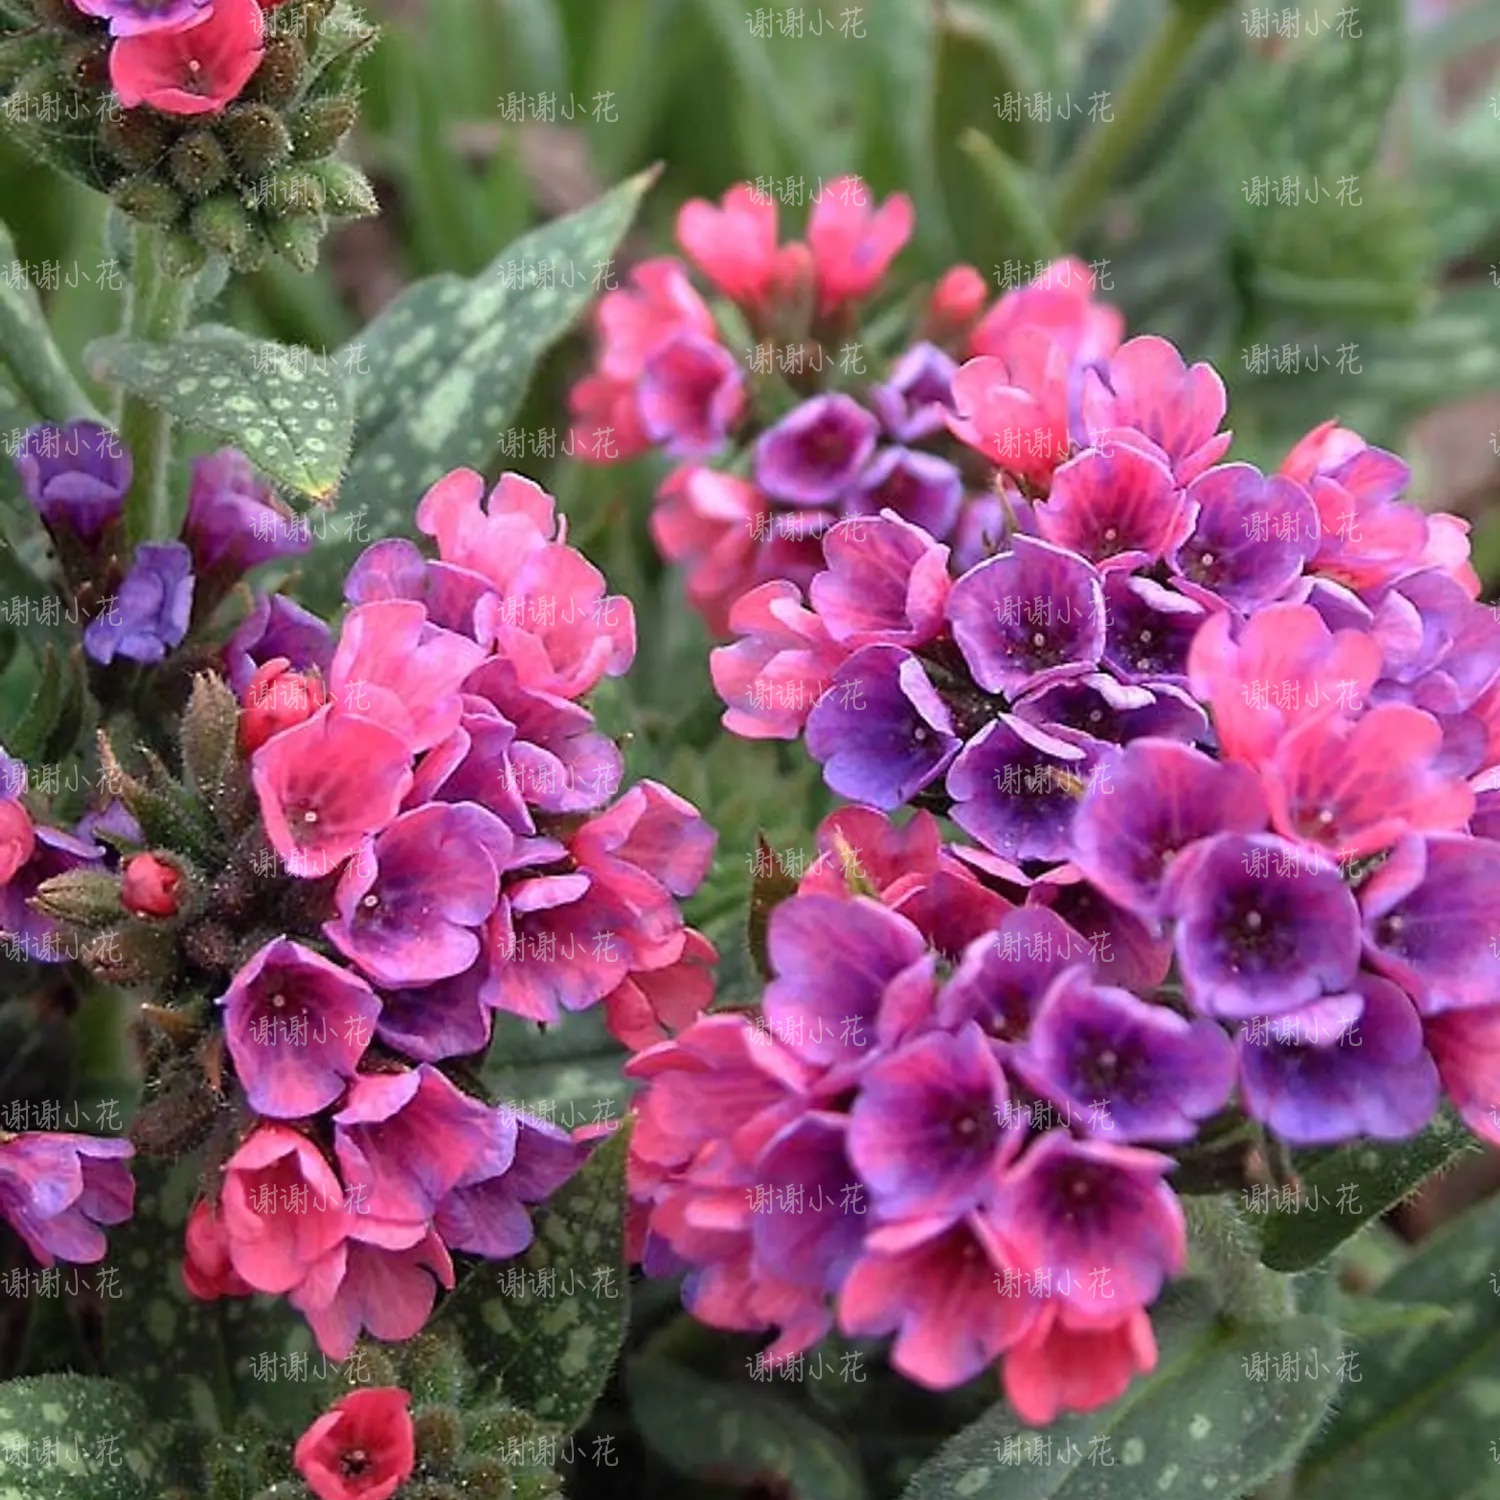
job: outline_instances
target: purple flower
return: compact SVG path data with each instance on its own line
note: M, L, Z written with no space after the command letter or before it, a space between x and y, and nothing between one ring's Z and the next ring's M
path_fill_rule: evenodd
M350 1188L363 1185L367 1194L360 1218L378 1231L380 1225L424 1226L451 1191L470 1173L514 1148L514 1119L459 1091L441 1072L425 1062L415 1069L395 1074L359 1074L352 1082L343 1107L334 1116L334 1147L343 1180Z
M108 665L118 656L141 663L161 662L186 636L191 613L194 588L191 554L182 542L161 543L144 543L137 548L134 562L110 608L90 622L83 635L86 652L97 661Z
M1330 1144L1363 1135L1397 1140L1417 1133L1431 1117L1439 1100L1439 1080L1435 1062L1425 1047L1421 1020L1410 1001L1397 986L1372 974L1362 973L1351 992L1325 998L1299 1010L1271 1018L1257 1017L1240 1030L1238 1045L1245 1110L1296 1146Z
M435 1227L450 1249L498 1260L520 1254L532 1241L534 1229L525 1205L544 1201L573 1174L587 1152L567 1132L501 1105L496 1111L502 1128L495 1141L442 1200L436 1210Z
M51 1132L34 1132L18 1135L0 1134L0 1216L10 1223L42 1266L51 1267L57 1259L88 1264L102 1259L108 1246L99 1226L123 1223L132 1215L135 1183L124 1162L135 1154L129 1140Z
M920 932L905 919L866 896L847 901L819 894L792 896L775 907L770 920L768 942L770 962L776 977L765 988L763 1009L769 1024L793 1052L811 1061L825 1063L860 1060L886 1035L910 1002L931 998L933 965Z
M1012 541L1011 550L973 568L955 583L948 599L948 613L956 642L977 683L987 691L1015 695L1091 672L1105 644L1104 598L1098 572L1082 557L1037 539L1018 534Z
M495 591L495 584L480 573L449 563L428 559L415 544L404 538L385 538L364 549L345 578L344 599L354 605L392 599L410 599L424 603L432 623L464 635L475 635L474 609L482 597Z
M1001 714L967 744L949 768L945 786L954 802L953 821L992 852L1012 860L1062 860L1069 855L1072 821L1083 794L1096 776L1107 776L1109 763L1103 756L1110 748L1067 729L1044 730L1012 714Z
M1326 993L1344 991L1352 983L1360 954L1359 914L1353 897L1334 866L1322 857L1276 837L1223 832L1191 848L1173 872L1171 901L1177 917L1176 950L1189 998L1200 1011L1230 1019L1294 1010Z
M947 709L916 657L895 646L870 646L856 652L837 671L807 721L806 736L807 751L823 765L827 786L848 799L886 810L898 808L939 777L961 745Z
M767 494L791 504L817 505L835 501L849 490L874 451L879 429L878 420L846 394L829 394L802 403L759 437L755 453L755 481Z
M1204 753L1174 741L1145 739L1129 744L1112 764L1109 787L1095 785L1084 798L1072 823L1072 859L1098 888L1127 909L1150 921L1160 917L1164 882L1173 857L1190 844L1218 832L1254 833L1264 829L1269 815L1258 776L1241 762L1216 762Z
M449 1057L466 1056L481 1051L491 1039L491 1008L486 1002L491 993L491 959L487 954L464 972L427 986L383 990L377 1032L384 1043L419 1061L437 1062Z
M535 833L535 825L522 794L529 790L510 754L516 742L516 728L491 702L475 695L466 695L459 727L424 756L417 770L410 800L415 804L430 801L477 803L495 813L519 836Z
M936 538L946 537L956 523L963 501L962 479L957 467L935 455L901 447L887 447L877 454L862 473L847 503L848 514L860 515L891 510Z
M883 1219L933 1219L946 1222L980 1205L990 1192L997 1168L1014 1156L1020 1145L1019 1117L1012 1116L1006 1079L992 1048L979 1026L971 1022L956 1034L928 1032L878 1060L864 1073L848 1126L848 1156L869 1189L876 1214Z
M1246 610L1280 599L1301 574L1304 564L1318 549L1320 531L1318 513L1304 487L1282 475L1264 476L1251 464L1235 463L1213 467L1195 479L1186 492L1189 509L1195 512L1191 534L1174 549L1168 561L1190 593L1195 587Z
M1051 983L1072 965L1087 957L1087 947L1067 924L1049 909L1025 906L1005 913L992 933L971 943L939 997L937 1016L941 1025L953 1028L973 1019L989 1037L1001 1042L1018 1043L1027 1035L1036 1005Z
M312 546L312 533L305 519L290 514L277 503L273 486L258 476L248 457L234 448L223 448L193 462L187 513L182 535L191 552L195 569L201 575L217 573L236 577L267 561L307 551Z
M118 37L140 35L156 31L173 32L184 30L197 23L212 0L72 0L77 9L85 14L109 21L111 36Z
M886 431L900 443L914 443L943 432L946 425L945 412L953 410L951 380L957 366L950 356L931 343L919 342L904 352L896 362L886 383L871 387L869 398Z
M1148 993L1164 982L1172 964L1172 941L1133 913L1109 899L1085 877L1075 864L1065 863L1043 873L1029 888L1026 904L1054 911L1078 936L1074 943L1086 954L1099 981L1138 993Z
M1034 723L1069 728L1101 740L1124 743L1145 737L1192 741L1207 737L1208 715L1186 691L1172 683L1125 684L1106 673L1093 673L1041 689L1014 704L1017 715Z
M1154 1302L1167 1275L1180 1273L1186 1262L1186 1229L1181 1205L1161 1177L1175 1165L1173 1158L1155 1152L1094 1140L1073 1140L1065 1131L1053 1130L1034 1143L1003 1178L992 1211L1015 1250L1020 1268L1031 1274L1050 1269L1052 1296L1101 1322L1111 1322L1127 1310Z
M1404 838L1359 890L1369 961L1408 992L1424 1015L1491 1003L1500 995L1500 946L1495 937L1495 898L1500 886L1500 842L1454 834Z
M1192 640L1209 613L1203 605L1147 578L1114 571L1108 575L1103 589L1109 624L1102 657L1127 683L1162 678L1186 684L1187 656Z
M478 931L497 907L500 871L509 864L514 842L510 829L490 811L473 803L434 803L403 812L358 852L341 877L334 896L339 916L323 925L329 941L381 985L421 986L462 973L478 959L481 944Z
M47 524L56 533L74 535L87 546L96 542L104 529L120 515L132 478L132 459L115 433L95 423L79 420L61 426L41 425L28 429L15 462L25 494Z
M243 696L259 666L279 657L286 658L294 670L302 671L313 667L325 672L333 656L333 640L327 624L315 615L283 594L257 594L250 612L233 633L224 651L230 682L236 693Z
M362 979L288 938L277 937L263 947L240 969L218 1002L224 1009L226 1044L252 1109L269 1118L297 1119L316 1114L339 1097L372 1038L382 1002Z
M664 341L645 361L637 387L638 410L647 436L674 458L705 457L721 450L745 406L744 378L735 357L715 340L690 332L681 332Z
M1095 984L1082 966L1060 977L1043 999L1014 1065L1034 1088L1067 1110L1072 1123L1091 1134L1127 1141L1175 1142L1192 1140L1199 1122L1225 1105L1235 1080L1235 1052L1223 1030L1210 1019L1189 1020L1162 1006L1150 1004L1122 989Z
M753 1215L752 1236L756 1260L790 1285L820 1291L835 1291L860 1250L869 1211L862 1185L846 1154L846 1116L812 1111L784 1128L767 1147L755 1164L755 1180L768 1186L777 1211Z

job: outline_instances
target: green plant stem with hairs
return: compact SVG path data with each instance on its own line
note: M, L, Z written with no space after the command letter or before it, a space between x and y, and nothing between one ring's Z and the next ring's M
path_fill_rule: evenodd
M133 463L133 477L124 512L125 532L131 547L143 541L164 540L174 534L169 478L171 463L171 417L167 412L132 393L125 393L117 427ZM172 275L161 264L158 231L144 225L136 226L132 279L122 332L134 338L163 343L181 331L186 324L192 304L194 277Z

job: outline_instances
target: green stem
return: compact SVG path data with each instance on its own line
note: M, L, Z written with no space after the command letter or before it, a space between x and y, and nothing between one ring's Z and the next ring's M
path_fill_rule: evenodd
M0 362L17 390L42 421L59 424L78 417L98 421L100 415L66 365L37 310L34 315L19 295L0 295Z
M1050 262L1058 257L1060 249L1038 205L1038 195L1032 174L1013 159L995 141L971 126L959 138L959 147L983 173L1012 231L1015 249L1022 261L1034 263Z
M126 501L124 519L127 538L132 546L144 541L165 540L172 534L172 507L168 484L171 466L171 415L137 394L126 391L121 411L120 434L133 463L133 483ZM166 342L185 326L192 305L193 277L176 277L161 268L156 232L146 225L137 225L132 282L127 302L124 332L129 337L156 342Z
M1066 243L1073 238L1102 202L1119 168L1156 119L1180 69L1214 13L1213 8L1172 4L1157 34L1138 58L1115 107L1113 121L1099 124L1083 141L1066 168L1052 218L1058 238Z

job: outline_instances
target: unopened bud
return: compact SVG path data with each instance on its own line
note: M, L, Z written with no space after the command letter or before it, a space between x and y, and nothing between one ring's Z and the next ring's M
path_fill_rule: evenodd
M164 918L176 915L179 909L183 876L177 867L154 854L145 853L134 856L125 866L119 894L120 904L138 916Z
M326 688L318 674L292 671L288 658L277 657L259 667L246 691L239 726L240 747L248 755L276 734L303 722L323 707L327 700Z

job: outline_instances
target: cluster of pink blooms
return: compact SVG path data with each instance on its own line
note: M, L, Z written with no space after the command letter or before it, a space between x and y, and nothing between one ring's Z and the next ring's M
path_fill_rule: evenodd
M828 859L853 851L865 871L850 883L819 873L773 912L763 1022L715 1016L641 1056L635 1191L646 1207L648 1265L687 1265L686 1301L705 1322L779 1332L772 1357L802 1350L835 1320L846 1334L896 1333L894 1364L927 1386L953 1386L1001 1357L1007 1394L1029 1421L1111 1400L1155 1356L1146 1309L1185 1257L1171 1156L1225 1109L1241 1112L1293 1147L1413 1136L1448 1096L1477 1133L1500 1140L1500 939L1485 914L1500 875L1500 617L1480 603L1463 521L1405 503L1406 465L1330 421L1300 440L1272 475L1228 458L1224 383L1158 337L1122 338L1118 317L1083 294L1060 295L1056 268L991 311L991 347L958 364L933 397L946 435L990 466L979 555L897 504L863 512L832 496L811 567L745 586L726 609L732 643L713 652L713 676L735 733L804 740L832 789L856 804L821 833ZM783 494L817 487L857 422L847 410L769 461ZM972 841L940 848L936 814Z
M484 1050L495 1010L546 1023L602 1002L617 1034L639 1042L699 1011L710 997L712 946L684 926L676 899L697 888L712 855L714 836L691 806L653 782L619 795L620 755L579 701L603 676L623 673L635 653L632 609L563 537L551 497L520 476L505 475L487 496L480 474L459 470L437 482L418 506L417 527L438 542L434 561L405 539L378 542L363 554L346 581L347 611L325 672L298 669L283 656L259 664L244 695L251 773L267 838L291 875L316 880L336 874L325 956L283 936L260 949L221 996L227 1049L258 1122L225 1164L217 1196L198 1203L189 1226L186 1278L196 1294L283 1293L305 1314L324 1352L344 1358L363 1328L388 1341L415 1335L430 1312L437 1284L453 1285L452 1250L495 1259L516 1255L532 1237L527 1205L547 1197L576 1167L580 1151L568 1134L505 1105L488 1106L457 1089L437 1064Z

